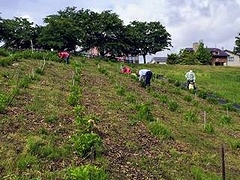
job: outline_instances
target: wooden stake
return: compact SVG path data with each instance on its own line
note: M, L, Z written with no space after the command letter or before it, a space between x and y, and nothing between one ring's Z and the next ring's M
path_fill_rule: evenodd
M222 179L225 180L226 180L226 176L225 167L225 151L224 146L222 143L221 149L222 163Z
M204 111L204 129L206 126L206 111Z

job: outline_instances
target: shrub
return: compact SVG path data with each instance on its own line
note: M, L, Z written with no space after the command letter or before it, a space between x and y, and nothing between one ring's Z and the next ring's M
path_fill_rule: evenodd
M103 169L95 166L89 165L83 165L79 167L71 168L67 169L66 178L66 179L71 180L105 180L107 179L107 175Z
M93 133L87 133L85 134L79 134L75 135L72 137L72 141L74 145L74 147L77 152L81 157L88 156L89 153L97 153L101 151L102 141L100 137L97 134ZM95 150L94 151L94 152L91 151Z

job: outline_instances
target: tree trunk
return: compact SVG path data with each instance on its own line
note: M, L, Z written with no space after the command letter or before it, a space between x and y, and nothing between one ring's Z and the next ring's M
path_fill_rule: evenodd
M144 65L145 63L146 65L146 54L143 54Z

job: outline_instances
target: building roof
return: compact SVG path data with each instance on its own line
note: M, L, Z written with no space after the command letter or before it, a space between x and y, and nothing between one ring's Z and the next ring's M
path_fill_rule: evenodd
M222 50L218 48L208 48L206 49L210 50L211 53L216 52L218 52L218 54L213 54L213 56L220 57L225 57L230 56ZM192 52L194 51L193 48L185 48L185 50Z
M167 57L154 57L150 60L152 61L159 62L163 62L161 63L167 62Z

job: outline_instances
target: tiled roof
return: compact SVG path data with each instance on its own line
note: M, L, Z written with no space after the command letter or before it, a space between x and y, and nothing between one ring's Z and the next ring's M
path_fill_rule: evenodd
M207 48L209 49L211 53L216 52L219 54L214 54L213 56L221 57L225 57L230 56L222 50L221 50L217 48ZM185 50L193 52L191 51L194 51L193 48L185 48Z

